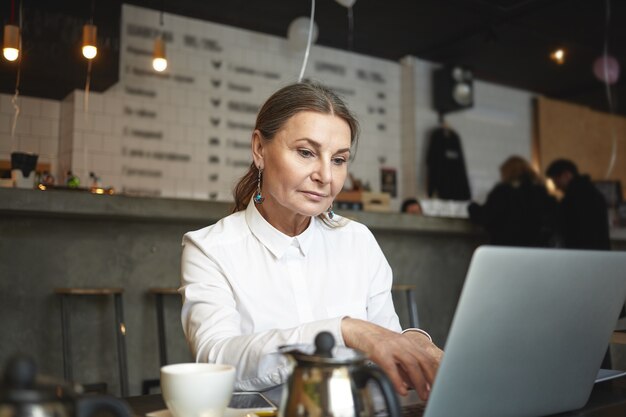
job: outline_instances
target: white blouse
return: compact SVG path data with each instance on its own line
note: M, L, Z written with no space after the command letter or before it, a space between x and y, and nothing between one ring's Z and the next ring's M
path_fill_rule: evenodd
M251 202L247 209L233 214L208 227L185 234L183 241L181 292L183 297L182 322L185 335L197 361L233 364L237 369L235 390L262 390L285 382L289 373L286 359L276 352L278 347L286 344L311 343L320 331L331 331L338 345L344 344L341 332L341 319L347 316L366 320L395 331L402 330L391 299L392 271L372 233L362 224L336 217L345 222L345 226L330 228L317 218L313 218L308 228L297 237L289 237L271 226Z

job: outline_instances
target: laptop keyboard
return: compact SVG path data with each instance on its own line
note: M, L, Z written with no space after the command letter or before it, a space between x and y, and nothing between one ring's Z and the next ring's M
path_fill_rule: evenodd
M413 404L401 405L401 417L421 417L423 416L426 404L424 403L415 403ZM386 417L389 415L386 410L385 410L375 412L375 417Z
M411 389L405 397L397 396L400 403L401 412L401 416L406 417L423 417L426 406L426 402L420 399L416 391ZM384 417L389 415L386 408L385 402L379 388L376 383L369 381L368 386L372 395L374 414L375 417Z
M404 417L419 417L423 416L426 404L424 403L417 403L415 404L403 405L401 408L401 415Z

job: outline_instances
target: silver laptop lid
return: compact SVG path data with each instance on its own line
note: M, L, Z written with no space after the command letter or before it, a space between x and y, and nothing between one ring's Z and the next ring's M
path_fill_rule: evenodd
M426 408L425 417L473 416L488 417L540 416L582 407L587 401L622 305L626 298L626 252L612 252L492 247L484 246L474 253L446 343L444 356Z

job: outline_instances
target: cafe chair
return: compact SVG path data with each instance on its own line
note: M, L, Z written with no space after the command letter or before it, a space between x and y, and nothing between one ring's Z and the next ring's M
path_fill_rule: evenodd
M155 287L149 289L149 293L155 296L155 301L157 324L158 347L160 364L161 367L168 364L165 322L164 313L164 296L170 296L174 295L178 296L177 288L171 287ZM160 387L160 379L147 379L142 381L142 394L145 395L150 394L151 389Z
M70 301L72 297L103 297L112 296L114 301L114 325L116 336L117 356L119 372L121 396L128 397L128 378L126 344L126 328L124 320L122 295L124 290L120 288L57 288L53 291L60 297L61 311L64 376L67 381L73 381L71 318L71 308ZM91 391L106 392L106 383L97 383L84 385L86 391Z
M392 293L403 293L406 298L406 302L408 313L409 327L414 328L418 328L418 317L417 306L414 293L416 286L408 284L396 284L392 286Z

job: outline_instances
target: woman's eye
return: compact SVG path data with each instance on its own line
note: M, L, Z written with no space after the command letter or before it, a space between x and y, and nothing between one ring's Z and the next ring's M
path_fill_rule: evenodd
M308 158L308 157L312 157L314 154L310 150L306 149L299 149L298 152L300 155L301 156Z
M341 157L336 157L338 158L333 158L333 163L336 165L341 165L347 162L345 158Z

